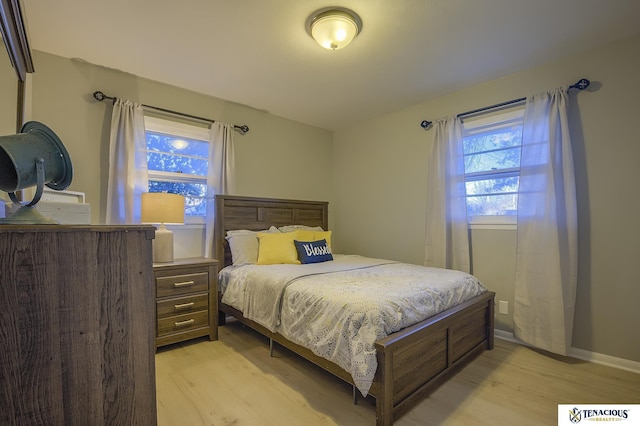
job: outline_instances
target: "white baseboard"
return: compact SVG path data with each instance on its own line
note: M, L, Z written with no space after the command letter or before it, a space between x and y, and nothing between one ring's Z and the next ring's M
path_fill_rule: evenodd
M583 349L572 347L569 351L569 355L570 357L611 367L640 374L640 362L633 361L612 356L588 351ZM495 337L525 346L532 346L514 337L514 333L496 329L494 332Z

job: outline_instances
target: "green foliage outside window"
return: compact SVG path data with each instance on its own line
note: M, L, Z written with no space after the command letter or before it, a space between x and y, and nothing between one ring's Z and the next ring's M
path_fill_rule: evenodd
M506 215L515 215L517 211L517 197L519 185L519 177L522 134L522 119L496 126L494 122L487 130L477 128L463 139L467 204L467 216Z
M185 195L185 212L187 216L204 216L206 212L206 194L207 186L206 181L208 166L208 142L149 131L146 133L147 151L147 159L149 174L149 192L167 192Z

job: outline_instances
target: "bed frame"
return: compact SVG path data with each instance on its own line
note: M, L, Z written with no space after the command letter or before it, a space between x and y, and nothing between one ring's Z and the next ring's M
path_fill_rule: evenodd
M414 325L401 330L375 343L377 353L378 367L374 382L369 392L376 400L376 425L391 425L397 419L484 350L492 349L494 345L494 292L487 292ZM328 203L323 202L217 195L214 240L215 254L223 266L231 265L231 253L224 237L228 230L240 229L261 230L271 227L296 224L328 228ZM283 337L244 317L241 312L220 302L220 324L224 324L224 318L229 315L285 347L353 385L351 375L335 364L316 355L312 351L287 340Z

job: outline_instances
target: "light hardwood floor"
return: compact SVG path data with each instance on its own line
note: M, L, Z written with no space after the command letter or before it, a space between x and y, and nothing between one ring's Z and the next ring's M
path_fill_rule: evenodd
M360 397L357 405L352 404L352 387L276 344L273 358L269 356L268 340L235 322L219 328L220 340L213 342L201 339L161 348L156 355L158 422L159 426L190 425L261 425L352 425L375 425L375 401ZM549 355L496 338L495 349L484 353L407 414L394 423L399 426L429 425L557 425L557 404L616 403L640 403L640 375L574 359Z

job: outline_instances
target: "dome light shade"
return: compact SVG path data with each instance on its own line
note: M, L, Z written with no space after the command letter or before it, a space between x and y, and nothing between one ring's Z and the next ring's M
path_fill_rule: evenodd
M308 20L308 32L322 47L332 50L338 50L345 47L358 35L362 28L362 22L359 16L352 10L336 7L326 9L322 9L312 14Z

